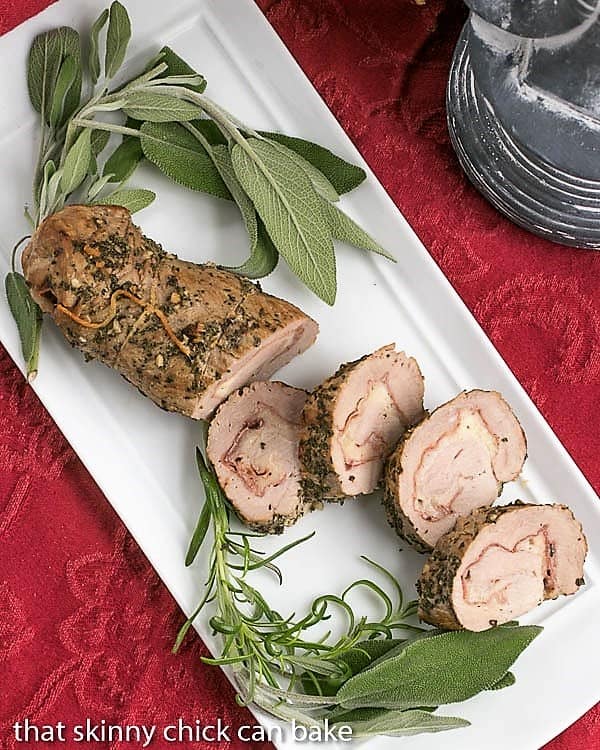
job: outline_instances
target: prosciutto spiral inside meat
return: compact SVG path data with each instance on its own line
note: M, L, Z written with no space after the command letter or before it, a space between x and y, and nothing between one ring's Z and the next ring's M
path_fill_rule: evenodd
M309 507L300 500L298 446L301 413L307 397L307 392L278 382L255 382L231 395L218 409L209 427L207 451L222 488L240 518L250 527L262 531L279 533L286 526L295 522Z
M381 481L384 461L406 429L423 417L423 379L416 361L389 345L357 361L343 365L337 373L312 392L303 411L300 456L303 471L302 488L307 500L335 500L372 492Z
M581 525L565 505L516 504L476 510L469 516L459 519L454 530L440 538L431 556L425 565L417 587L420 593L419 616L429 623L451 629L463 628L475 631L480 631L524 615L544 600L575 593L583 583L583 565L587 550L587 544Z
M430 550L442 535L452 529L458 517L469 514L474 508L491 505L500 493L503 483L515 479L520 472L526 456L526 442L522 428L509 406L498 392L474 390L462 394L436 410L405 436L389 461L386 472L385 503L389 521L403 537L421 551Z

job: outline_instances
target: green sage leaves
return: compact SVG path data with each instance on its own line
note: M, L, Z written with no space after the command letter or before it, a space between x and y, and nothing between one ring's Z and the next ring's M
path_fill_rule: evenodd
M441 633L431 637L417 638L396 653L348 680L336 694L340 705L349 709L365 707L401 710L459 702L500 684L519 655L541 632L541 628L536 626L498 627L479 633L464 631Z
M199 107L183 99L163 93L155 93L151 91L136 90L127 95L123 109L126 115L137 120L159 123L172 122L185 122L198 118L201 113Z
M127 11L121 3L116 0L110 6L106 39L105 69L105 73L107 80L113 78L120 68L124 60L131 35L131 27L129 17Z
M61 180L61 189L65 194L69 194L79 187L88 173L90 162L92 157L91 140L91 130L86 129L82 131L73 145L67 153L64 164Z
M133 214L149 206L156 199L156 194L152 191L145 189L120 189L96 199L93 203L107 205L118 205L126 208Z
M131 24L125 5L115 0L97 18L89 30L85 65L81 56L79 32L64 26L36 36L30 48L27 71L27 84L32 105L41 117L39 157L33 180L33 207L28 212L35 227L70 201L122 205L135 212L149 205L156 198L152 191L126 185L138 165L145 159L181 186L236 203L247 232L249 248L246 259L227 270L256 280L273 272L282 256L296 276L327 304L334 304L337 292L335 239L390 257L375 240L338 207L339 196L357 187L366 177L364 171L316 143L283 134L252 130L204 95L207 81L170 47L164 47L131 79L112 84L124 64L131 36ZM83 76L90 99L81 102ZM103 153L113 142L117 133L122 141L112 146L107 159Z
M357 711L355 717L349 714L337 722L335 726L351 726L353 739L362 739L380 735L384 735L400 737L411 736L423 733L434 733L469 726L469 722L461 718L436 715L426 711L414 709L403 711L393 711L387 710L370 712L363 716Z
M190 189L205 192L221 198L231 199L230 193L213 161L208 153L195 137L179 123L171 122L145 122L142 127L140 133L141 146L145 157L175 182Z
M94 84L98 81L101 72L99 50L99 36L109 17L109 10L105 8L92 26L90 33L90 46L89 51L88 66L91 80Z
M30 49L27 68L27 81L30 99L34 108L48 125L56 126L63 122L72 114L79 104L81 93L82 74L80 41L78 33L69 27L61 27L39 35L34 40Z
M332 238L326 218L322 209L321 200L306 172L294 161L281 152L266 140L248 139L246 147L236 143L232 152L232 161L237 178L252 201L278 251L283 255L293 271L306 285L328 304L334 304L336 293L336 264Z
M23 276L14 271L7 274L5 281L5 290L10 309L17 326L21 342L22 352L25 362L28 379L33 379L37 372L42 316L41 310L31 297L29 289Z

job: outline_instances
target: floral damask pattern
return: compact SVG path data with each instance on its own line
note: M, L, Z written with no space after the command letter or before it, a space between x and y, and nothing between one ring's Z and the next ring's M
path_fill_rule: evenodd
M458 167L447 136L444 111L444 89L452 51L466 12L460 0L376 0L258 0L260 6L424 243L598 490L600 481L600 254L556 247L523 232L501 217L473 190ZM6 353L0 353L0 750L23 748L11 739L10 724L26 715L41 723L80 722L89 717L115 723L167 724L177 719L213 721L218 716L233 726L252 719L234 703L232 689L221 672L200 664L204 644L190 636L178 657L170 655L171 639L182 619L175 604L30 389L23 382ZM598 707L548 746L547 750L589 750L600 745ZM47 6L48 0L0 1L0 33ZM232 742L227 748L257 750L267 744ZM216 747L203 742L193 747Z

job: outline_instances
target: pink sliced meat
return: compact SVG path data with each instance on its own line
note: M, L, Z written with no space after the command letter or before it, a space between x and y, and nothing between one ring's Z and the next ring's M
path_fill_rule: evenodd
M506 506L478 509L458 521L455 529L441 537L424 567L417 586L419 593L419 615L422 620L444 628L480 631L522 616L545 600L575 593L583 583L583 566L587 550L587 543L582 527L569 508L563 505L536 505L517 502Z
M474 390L461 394L436 410L406 435L389 460L386 471L386 489L384 501L389 521L400 535L421 551L431 550L440 537L451 529L459 516L468 515L474 508L492 505L500 493L504 482L514 480L520 472L526 456L526 441L522 428L509 406L498 392Z
M207 451L218 477L220 484L240 519L253 529L271 533L280 533L284 527L293 523L310 507L300 499L298 447L301 413L307 397L307 392L278 382L256 382L233 393L218 409L209 427Z
M394 345L388 345L361 359L344 365L330 378L312 392L303 410L300 455L302 467L302 488L306 500L335 500L372 492L381 482L384 462L406 429L423 417L423 379L416 360L396 351Z

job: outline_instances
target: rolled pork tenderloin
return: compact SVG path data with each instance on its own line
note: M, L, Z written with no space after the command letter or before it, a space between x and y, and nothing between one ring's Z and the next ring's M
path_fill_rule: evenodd
M472 390L462 393L427 416L415 427L406 433L387 463L384 502L388 519L399 535L421 552L430 551L441 536L451 530L459 517L469 514L474 508L491 506L502 490L503 483L513 480L519 475L526 456L526 440L523 430L507 402L495 391Z
M406 429L423 418L423 378L415 359L395 350L394 344L383 347L356 361L342 365L337 372L311 393L303 409L299 452L302 469L301 486L305 502L325 501L338 501L348 497L371 493L381 483L384 462Z
M540 505L518 502L504 506L476 509L469 515L458 520L454 529L440 538L424 567L417 585L419 596L419 618L441 628L481 631L522 616L545 600L575 593L584 584L583 566L587 551L587 543L582 527L569 508L563 505Z
M207 454L214 468L223 491L240 519L250 528L266 533L281 533L285 527L294 523L299 517L312 508L313 504L304 502L300 495L298 445L302 409L308 396L306 391L275 381L253 383L234 392L218 409L210 425L208 433Z

